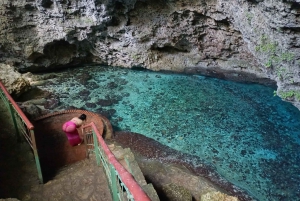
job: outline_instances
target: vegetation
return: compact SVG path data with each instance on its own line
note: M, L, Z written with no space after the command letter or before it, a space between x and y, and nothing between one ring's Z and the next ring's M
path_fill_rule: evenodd
M277 77L282 78L283 78L286 71L286 68L279 68L276 70L277 76Z
M264 54L268 55L269 58L265 64L265 65L267 68L278 65L279 63L283 61L290 62L294 60L294 54L289 52L281 52L278 56L278 52L280 52L277 42L272 42L266 35L262 35L261 39L260 40L260 44L255 47L255 50L258 52L264 53Z
M285 99L291 98L295 98L296 100L300 101L300 92L293 90L289 90L291 91L279 92L279 94L280 96Z
M252 13L248 12L247 12L246 15L247 20L250 26L253 16L254 18L254 16Z

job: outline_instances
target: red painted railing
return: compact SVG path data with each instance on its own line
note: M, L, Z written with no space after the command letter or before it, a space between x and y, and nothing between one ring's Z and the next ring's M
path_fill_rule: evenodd
M29 130L33 130L34 128L34 127L31 122L30 122L26 116L14 100L10 95L5 87L0 80L0 86L3 92L16 111L22 119L26 125Z
M138 183L137 183L133 177L117 160L114 155L110 150L101 135L93 122L91 122L91 123L84 126L83 125L83 129L88 127L92 127L93 131L94 131L101 146L106 155L108 160L114 167L118 173L122 181L126 186L132 195L135 201L151 201L151 200L148 196L142 189Z
M41 183L43 183L43 179L40 162L39 159L38 152L35 139L34 127L32 123L31 123L23 112L11 96L0 80L0 89L1 89L0 93L1 97L5 102L7 104L10 111L14 126L15 126L16 132L17 137L19 138L19 132L21 132L31 147L33 151L37 169L38 175L39 178ZM26 129L27 126L27 131Z

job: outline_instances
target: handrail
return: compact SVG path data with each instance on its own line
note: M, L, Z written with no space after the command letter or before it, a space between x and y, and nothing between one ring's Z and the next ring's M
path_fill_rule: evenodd
M0 98L7 104L9 111L10 111L14 126L16 130L16 134L19 141L19 132L23 132L22 133L26 140L29 144L33 151L34 156L37 169L38 176L41 183L43 183L43 179L42 172L37 149L35 137L34 128L33 124L31 123L23 112L8 92L6 88L0 80L0 89L3 91L0 91ZM25 127L27 127L27 131L26 129Z
M143 191L139 184L137 183L133 177L117 160L106 144L98 130L95 125L94 122L92 122L88 124L83 126L82 129L89 127L93 127L92 128L96 135L99 143L101 144L101 146L105 153L110 163L113 165L121 179L121 180L126 186L132 195L135 201L151 201L147 194Z
M29 130L33 130L34 128L33 124L31 123L23 112L11 96L5 87L0 80L0 86L5 95L9 101L13 106L17 112L23 120Z
M102 115L100 115L96 113L85 110L77 109L72 109L68 110L58 111L55 112L46 114L39 117L33 120L36 122L40 120L43 120L47 118L56 116L64 114L72 113L83 114L87 115L89 118L94 117L96 118L96 121L93 123L96 123L96 125L100 124L104 124L105 128L105 139L109 139L112 137L113 133L112 125L106 117Z

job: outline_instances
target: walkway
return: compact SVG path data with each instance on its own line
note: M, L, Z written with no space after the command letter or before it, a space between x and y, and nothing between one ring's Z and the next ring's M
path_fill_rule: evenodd
M65 167L60 169L56 174L53 179L49 181L43 185L38 185L30 189L30 192L25 195L26 197L31 198L25 200L48 201L54 200L69 201L108 201L112 200L108 187L108 184L104 173L101 167L96 167L96 161L92 159L87 159Z
M52 178L44 184L39 184L39 182L33 154L27 142L18 143L16 138L13 134L14 132L9 113L7 113L6 109L0 100L0 117L1 121L0 132L0 182L0 198L16 198L23 201L70 201L103 201L110 201L111 197L105 175L101 167L97 167L93 157L78 162L72 161L73 164L59 168L52 176ZM84 149L84 145L81 145L74 149Z

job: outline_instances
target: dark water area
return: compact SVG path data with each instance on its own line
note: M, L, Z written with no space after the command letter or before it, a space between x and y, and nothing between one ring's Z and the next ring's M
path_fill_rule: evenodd
M274 89L262 85L239 83L196 75L169 74L165 73L98 66L93 66L57 72L58 77L48 80L41 88L52 92L53 94L45 106L54 111L72 108L78 108L100 113L107 116L116 130L139 133L163 145L185 154L199 158L209 166L214 168L220 176L237 187L244 190L251 196L260 201L295 201L300 200L300 169L299 165L300 153L300 112L296 107L274 95ZM197 168L199 161L189 159L189 163Z

